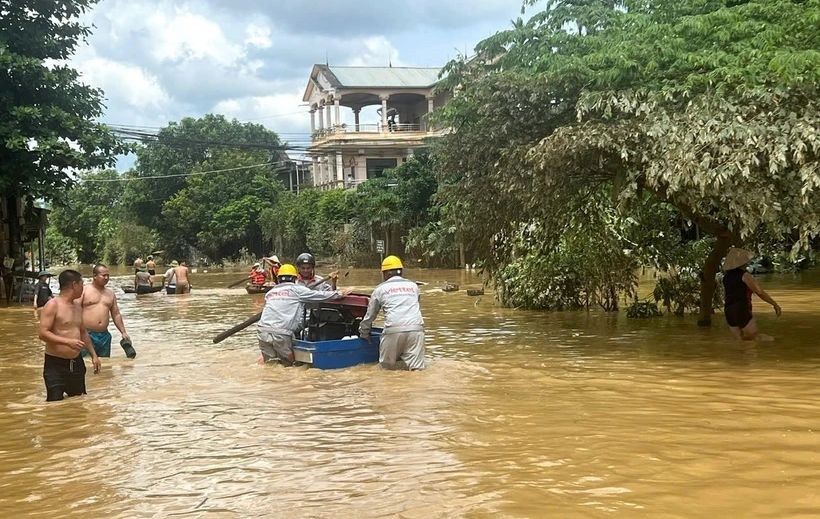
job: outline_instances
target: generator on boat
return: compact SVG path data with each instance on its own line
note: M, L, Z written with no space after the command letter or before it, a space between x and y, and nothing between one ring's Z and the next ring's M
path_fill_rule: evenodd
M364 295L349 295L338 300L318 303L306 303L305 308L306 314L304 331L302 337L307 340L312 341L338 340L350 336L358 336L360 323L365 315L369 301L369 297Z
M337 300L318 303L306 303L305 310L306 314L301 338L294 340L293 345L295 360L322 369L342 368L364 363L378 362L378 346L381 329L375 328L371 330L371 342L358 338L360 324L366 313L369 302L369 295L352 294Z

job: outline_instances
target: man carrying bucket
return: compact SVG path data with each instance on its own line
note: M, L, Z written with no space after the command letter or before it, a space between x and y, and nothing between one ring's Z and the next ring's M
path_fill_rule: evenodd
M401 369L418 370L424 369L425 341L423 318L420 311L420 292L416 283L402 277L403 266L400 258L390 255L383 260L381 268L384 280L372 293L366 314L359 328L361 337L369 341L373 321L381 309L384 309L385 317L384 327L379 344L379 362L384 369Z
M282 364L289 367L294 361L294 356L292 344L294 333L301 328L304 314L304 302L323 302L341 298L349 293L349 289L341 292L334 290L328 291L314 290L296 283L298 274L296 268L291 264L284 264L279 268L278 283L265 294L265 305L257 329L258 338L263 362L269 362L277 360Z

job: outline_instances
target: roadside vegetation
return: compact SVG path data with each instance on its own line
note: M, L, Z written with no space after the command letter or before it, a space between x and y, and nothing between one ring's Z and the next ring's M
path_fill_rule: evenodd
M437 124L451 131L401 166L350 190L288 192L281 178L286 146L271 129L212 115L170 123L149 143L126 146L93 120L101 114L101 92L78 86L76 72L58 67L48 71L43 62L67 57L89 29L54 22L61 47L16 45L0 56L22 89L43 83L74 95L79 104L55 94L28 105L17 91L4 96L10 123L4 125L0 187L49 197L57 203L46 238L54 259L124 263L151 251L219 263L275 252L286 259L306 250L341 263L369 266L376 264L375 240L384 240L388 253L397 253L424 267L479 266L505 306L552 310L600 307L612 311L628 307L632 317L698 312L701 324L709 324L713 308L720 306L719 267L732 244L757 251L761 259L751 266L760 271L796 271L812 266L820 232L820 97L820 0L681 0L677 1L535 0L524 2L528 17L478 44L475 55L448 63L438 87L449 91L453 100L436 113ZM638 271L648 268L659 273L652 295L641 301L637 291ZM125 149L137 154L134 168L122 174L104 168ZM20 31L19 37L46 40L42 30ZM83 171L77 180L64 174L68 167ZM94 2L77 2L74 16ZM56 7L63 2L39 2L37 8ZM82 151L65 144L63 137L79 143Z

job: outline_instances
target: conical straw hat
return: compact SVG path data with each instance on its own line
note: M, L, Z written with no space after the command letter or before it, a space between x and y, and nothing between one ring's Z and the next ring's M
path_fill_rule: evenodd
M755 257L755 254L747 250L739 248L731 247L726 255L723 268L724 271L728 271L745 265Z

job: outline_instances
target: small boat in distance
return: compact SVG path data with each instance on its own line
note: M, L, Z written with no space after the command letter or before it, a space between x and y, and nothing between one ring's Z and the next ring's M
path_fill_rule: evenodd
M161 285L148 287L149 286L140 286L135 288L134 286L123 286L122 288L125 293L128 294L134 293L138 295L154 293L162 291L163 287Z
M255 285L247 284L246 287L246 292L249 294L263 294L268 292L275 285Z

